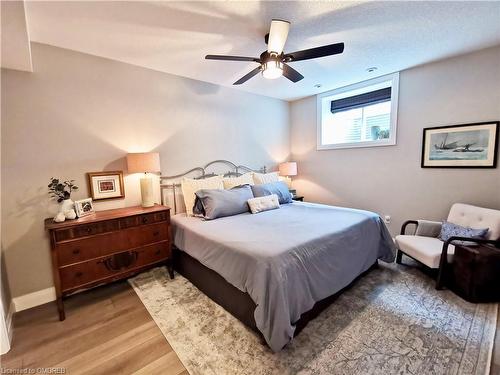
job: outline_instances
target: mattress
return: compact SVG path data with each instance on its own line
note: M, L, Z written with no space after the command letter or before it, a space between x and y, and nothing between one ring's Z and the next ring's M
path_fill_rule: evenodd
M172 223L174 244L204 265L218 273L228 282L243 292L248 293L256 305L254 316L256 325L273 351L280 351L294 336L295 322L299 320L301 314L311 309L315 303L337 292L347 286L359 275L365 271L378 259L389 262L394 260L395 248L391 237L380 217L373 212L309 203L296 202L282 206L278 209L255 214L246 213L209 221L183 214L172 216Z

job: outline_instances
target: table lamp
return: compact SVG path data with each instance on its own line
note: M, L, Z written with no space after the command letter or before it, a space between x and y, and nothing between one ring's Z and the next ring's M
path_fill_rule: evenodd
M284 162L279 165L279 175L285 177L286 182L290 190L291 184L291 176L296 176L297 174L297 163L295 162Z
M154 196L153 181L152 177L148 174L149 172L156 173L160 172L160 162L159 153L129 153L127 156L127 165L129 173L144 173L144 176L140 180L142 204L142 207L150 207L154 206Z

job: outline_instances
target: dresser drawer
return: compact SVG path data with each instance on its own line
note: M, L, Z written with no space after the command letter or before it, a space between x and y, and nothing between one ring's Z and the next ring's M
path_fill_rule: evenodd
M110 220L76 226L71 228L55 230L55 237L57 242L80 238L129 228L144 225L162 222L166 222L169 223L169 214L168 210L163 212L159 212L127 217L116 220Z
M160 222L165 221L169 222L169 215L168 210L164 212L160 212L148 214L139 215L120 219L120 228L123 229L141 225L157 223Z
M65 266L71 264L88 260L113 253L147 245L155 242L164 241L169 239L169 225L165 222L161 222L157 224L134 227L121 231L107 233L92 237L68 241L56 244L56 248L59 266Z
M57 245L55 249L57 254L59 266L63 266L79 262L86 260L95 258L99 256L101 246L101 242L97 239L93 238L90 238L86 240L75 241L69 242L62 244Z
M170 257L170 245L167 241L147 246L141 248L112 255L60 268L60 275L62 291L69 290L78 287L83 287L87 284L119 275L147 265L165 260Z
M150 225L146 225L127 229L121 232L126 238L126 242L129 248L138 247L160 241L167 240L169 239L169 232L170 228L167 222L161 222L159 223Z
M168 221L169 223L169 216L168 212L158 212L156 213L146 214L138 216L138 221L140 225L149 224L158 222L163 221Z
M56 230L55 233L56 241L62 241L84 237L119 230L119 220L108 220L110 221L105 221L83 225L76 226L68 229Z

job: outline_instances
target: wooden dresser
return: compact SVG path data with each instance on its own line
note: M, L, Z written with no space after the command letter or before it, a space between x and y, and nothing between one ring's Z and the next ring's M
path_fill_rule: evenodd
M134 207L102 211L79 219L56 223L51 218L45 219L45 228L49 231L51 244L51 254L58 309L60 321L65 319L63 298L78 291L125 278L151 267L166 264L171 278L173 278L173 271L171 257L170 210L164 206L156 205L150 208Z

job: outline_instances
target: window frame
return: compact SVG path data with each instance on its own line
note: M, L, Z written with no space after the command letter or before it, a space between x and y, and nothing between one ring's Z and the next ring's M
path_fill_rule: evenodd
M396 145L397 127L398 97L399 97L399 72L390 74L365 81L328 91L317 95L317 150L343 149L354 148L388 146ZM391 103L390 126L390 137L386 139L357 142L326 144L322 144L322 118L324 111L331 113L330 106L331 101L327 98L350 91L356 90L382 83L387 81L391 81ZM322 106L326 98L328 105Z

